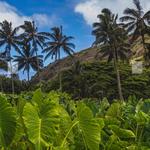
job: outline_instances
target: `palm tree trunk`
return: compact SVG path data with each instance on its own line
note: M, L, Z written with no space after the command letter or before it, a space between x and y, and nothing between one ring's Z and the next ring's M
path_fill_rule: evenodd
M114 54L114 66L116 71L117 79L117 83L118 89L119 99L122 101L124 101L122 90L121 82L120 75L120 74L117 61L115 53Z
M145 41L144 33L143 35L141 32L142 41L143 47L146 53Z
M59 91L62 92L62 80L61 71L60 64L58 64L59 66L58 72L59 80ZM58 59L60 62L60 49L58 55Z
M14 83L12 71L12 64L10 59L10 65L11 71L10 69L11 73L11 77L12 89L12 93L14 96L15 91L14 87Z
M1 92L3 92L3 85L2 80L3 82L2 77L0 77L0 80Z
M12 77L12 93L14 96L15 91L14 86L13 73L11 79Z
M27 70L27 73L28 83L30 79L29 73L29 70Z
M40 88L41 86L41 79L39 73L40 69L39 68L39 64L38 59L35 60L37 60L37 77L39 77L39 78ZM36 52L36 58L37 58L38 54L37 55L37 50Z
M148 52L147 48L145 44L146 44L145 41L145 37L143 33L141 33L142 40L142 44L144 49L144 55L145 65L147 66L148 65L149 67L149 58L147 57L148 55L147 56Z

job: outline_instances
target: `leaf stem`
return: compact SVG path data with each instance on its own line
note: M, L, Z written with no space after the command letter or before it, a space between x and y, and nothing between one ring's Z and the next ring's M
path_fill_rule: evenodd
M67 138L74 126L76 126L79 122L80 121L76 121L71 127L65 137L61 145L61 147L63 147Z

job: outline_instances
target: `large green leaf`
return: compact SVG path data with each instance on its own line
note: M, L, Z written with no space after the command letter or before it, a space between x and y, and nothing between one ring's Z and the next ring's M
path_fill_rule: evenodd
M150 108L149 110L150 106L150 99L143 100L141 99L138 103L136 107L136 112L142 111L147 114L150 114Z
M42 103L43 99L43 95L41 91L41 89L37 89L33 94L32 101L35 102L40 106Z
M4 96L0 95L0 146L4 147L9 145L12 141L16 131L16 115L14 110L7 101Z
M131 138L135 138L135 134L130 130L126 129L123 129L119 127L116 125L109 125L109 128L120 138L126 139Z
M150 118L150 116L147 114L141 111L140 111L135 114L135 118L139 126L140 125L144 125L149 124Z
M106 116L117 118L118 116L120 118L122 114L121 113L121 104L117 102L115 103L113 103L109 108L106 113Z
M33 105L29 103L26 104L24 108L23 117L25 125L27 129L28 137L31 142L36 145L36 149L40 150L42 146L48 146L52 144L54 140L59 126L58 127L59 121L59 114L58 107L53 105L49 101L45 101L41 106L40 109L36 106L38 105Z
M68 133L69 129L72 127L72 121L67 111L61 106L59 107L60 119L60 126L57 138L57 141L54 143L57 143L57 145L61 145L66 135L67 135L68 134L68 135L66 140L67 140L66 144L70 144L74 142L74 136L72 131L69 132L69 134Z
M91 150L99 150L100 138L101 140L100 132L104 125L103 120L99 120L93 117L92 111L83 103L79 103L77 107L77 115L79 123L79 128L81 131L83 135L84 140L87 147Z

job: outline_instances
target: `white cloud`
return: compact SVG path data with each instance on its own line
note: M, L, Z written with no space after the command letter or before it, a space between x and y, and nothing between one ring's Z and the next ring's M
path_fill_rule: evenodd
M25 19L26 20L32 21L30 20L35 20L37 24L41 27L48 26L52 25L52 22L54 18L53 16L50 17L45 14L40 14L36 13L31 16L27 16L23 15L14 7L3 1L0 1L0 22L5 21L3 20L7 20L11 22L12 22L12 23L14 27L18 26L24 23Z
M31 16L32 20L34 20L37 24L37 25L41 27L45 26L49 26L47 27L52 26L56 21L57 23L56 19L57 21L57 17L54 15L50 16L50 17L45 14L34 14Z
M112 12L117 13L121 15L124 9L128 7L134 7L132 0L85 0L77 4L75 8L75 12L80 13L84 18L87 24L90 25L97 20L97 16L101 11L104 8L108 8L112 10ZM150 6L150 0L141 0L141 3L144 9L145 10L149 10Z

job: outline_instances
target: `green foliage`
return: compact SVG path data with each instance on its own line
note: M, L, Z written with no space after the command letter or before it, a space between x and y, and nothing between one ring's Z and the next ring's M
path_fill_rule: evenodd
M5 148L9 145L10 145L14 137L16 129L16 117L15 113L14 108L12 108L10 104L9 104L4 96L0 94L0 147L5 147Z
M44 93L39 89L32 93L21 94L20 96L0 95L0 149L23 150L31 149L34 150L44 150L48 149L55 150L113 150L127 149L136 150L150 149L150 137L149 139L150 131L150 99L144 99L138 100L135 96L131 96L124 102L118 102L115 100L111 103L105 98L101 101L97 101L90 99L84 99L81 101L73 101L68 94L52 91L48 94Z
M8 77L2 76L0 74L0 83L1 85L0 92L4 91L2 92L6 93L12 93L12 79L10 78L6 78ZM29 85L26 81L22 81L15 79L14 80L14 92L17 94L21 93L23 91L27 91Z
M54 140L52 140L55 136L57 131L58 123L58 115L57 107L55 108L50 108L52 107L51 104L48 103L42 106L42 110L40 110L35 106L29 103L25 105L23 115L24 122L27 129L28 137L31 142L37 146L37 150L40 150L42 146L42 145L47 146L51 145L49 144Z
M82 133L84 140L86 146L91 150L97 150L99 149L100 137L100 132L104 125L103 120L93 118L93 115L91 110L83 103L79 103L77 107L77 116L79 123L79 127Z
M62 72L62 87L63 91L69 93L75 99L89 98L94 98L103 99L101 98L106 97L110 100L116 99L118 98L117 87L117 83L116 74L112 63L107 64L106 62L102 62L96 61L98 62L82 63L80 67L80 71L79 72L79 67L76 72L74 66L70 69ZM123 94L124 98L126 99L131 95L136 95L137 98L146 98L150 97L150 73L149 69L145 69L142 74L132 74L131 66L125 63L120 63L119 66L121 79ZM47 82L43 82L42 87L43 92L48 92L52 90L56 90L59 88L59 84L58 77L54 79ZM142 88L142 93L141 91Z

